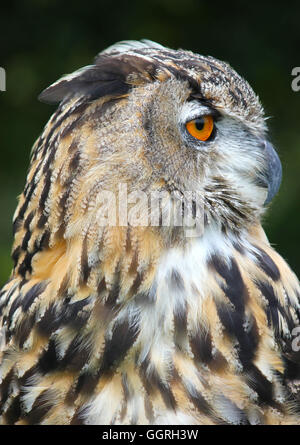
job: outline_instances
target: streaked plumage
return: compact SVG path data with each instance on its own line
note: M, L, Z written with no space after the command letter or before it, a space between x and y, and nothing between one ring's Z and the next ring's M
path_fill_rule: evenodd
M41 100L60 103L34 147L26 185L14 217L15 238L12 256L15 264L11 277L0 293L0 390L1 424L79 424L156 424L284 424L299 423L299 354L292 349L292 329L299 324L299 282L285 262L269 244L260 223L265 207L279 187L280 167L274 151L265 141L267 133L262 106L249 85L225 63L182 50L176 51L145 41L118 44L99 54L94 64L61 79L42 93ZM172 191L181 196L186 190L198 193L203 214L204 230L199 236L186 237L185 227L165 226L103 226L100 222L102 209L99 197L103 189L118 194L120 183L127 185L128 193L166 191L163 213L171 214L173 208ZM205 143L197 143L185 134L181 125L198 114L210 112L216 116L216 137ZM116 206L118 218L123 199Z

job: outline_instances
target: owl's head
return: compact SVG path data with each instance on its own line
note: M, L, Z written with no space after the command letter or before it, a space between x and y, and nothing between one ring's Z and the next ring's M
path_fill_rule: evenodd
M41 192L40 204L44 202L44 213L51 212L51 190L55 200L56 210L51 213L63 215L64 222L74 230L89 223L83 215L89 214L91 223L96 219L100 192L104 190L117 192L120 183L126 184L129 193L162 191L183 195L185 191L197 193L207 222L213 222L223 227L238 228L258 219L279 188L281 177L281 166L278 156L266 138L266 128L263 110L257 97L247 82L238 75L229 65L213 58L201 56L188 51L169 49L149 41L130 41L116 44L97 55L95 63L60 79L41 94L39 99L51 103L60 102L60 106L48 124L33 154L33 164L38 165L46 177Z

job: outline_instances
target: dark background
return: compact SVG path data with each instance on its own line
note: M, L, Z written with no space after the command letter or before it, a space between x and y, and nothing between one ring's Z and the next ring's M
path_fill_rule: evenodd
M38 102L37 95L46 87L64 74L91 63L95 55L101 50L119 40L147 38L173 48L189 49L204 55L211 55L228 62L244 77L248 80L261 99L269 119L270 136L281 157L284 175L281 189L265 219L264 226L271 242L289 263L298 275L300 271L299 241L300 143L299 115L300 107L300 92L294 92L291 87L293 67L300 66L300 2L208 2L192 0L143 0L119 3L111 1L88 1L29 0L25 1L11 1L7 6L2 2L0 8L0 66L5 68L7 76L7 92L0 92L0 146L1 150L0 173L0 286L6 281L11 269L10 252L12 240L11 223L17 196L22 191L28 166L31 147L55 108Z

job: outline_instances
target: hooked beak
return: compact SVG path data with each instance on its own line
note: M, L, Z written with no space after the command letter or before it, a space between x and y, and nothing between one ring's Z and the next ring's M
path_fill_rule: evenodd
M263 141L263 150L264 148L267 163L266 164L266 169L264 173L264 182L268 189L267 197L264 203L264 206L268 205L271 201L278 191L281 183L282 177L282 167L281 162L277 153L270 142L266 141Z

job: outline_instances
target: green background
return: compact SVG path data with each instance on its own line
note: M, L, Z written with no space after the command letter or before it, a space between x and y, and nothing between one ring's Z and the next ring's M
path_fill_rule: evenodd
M101 50L119 40L148 38L170 47L189 49L204 55L211 55L228 62L244 77L248 80L261 99L269 119L270 136L280 155L283 166L283 182L280 190L265 218L264 226L271 242L289 263L298 275L300 271L299 240L300 146L299 113L300 109L300 92L294 92L291 87L293 67L300 66L300 2L208 2L192 0L169 0L135 1L118 3L110 1L67 1L30 0L26 1L10 1L8 6L2 2L0 8L0 66L5 68L7 75L7 92L0 92L0 141L1 145L0 178L0 286L6 281L11 269L10 252L12 240L11 223L17 196L22 191L28 166L31 147L55 108L38 102L36 97L44 88L64 74L91 63L95 55Z

